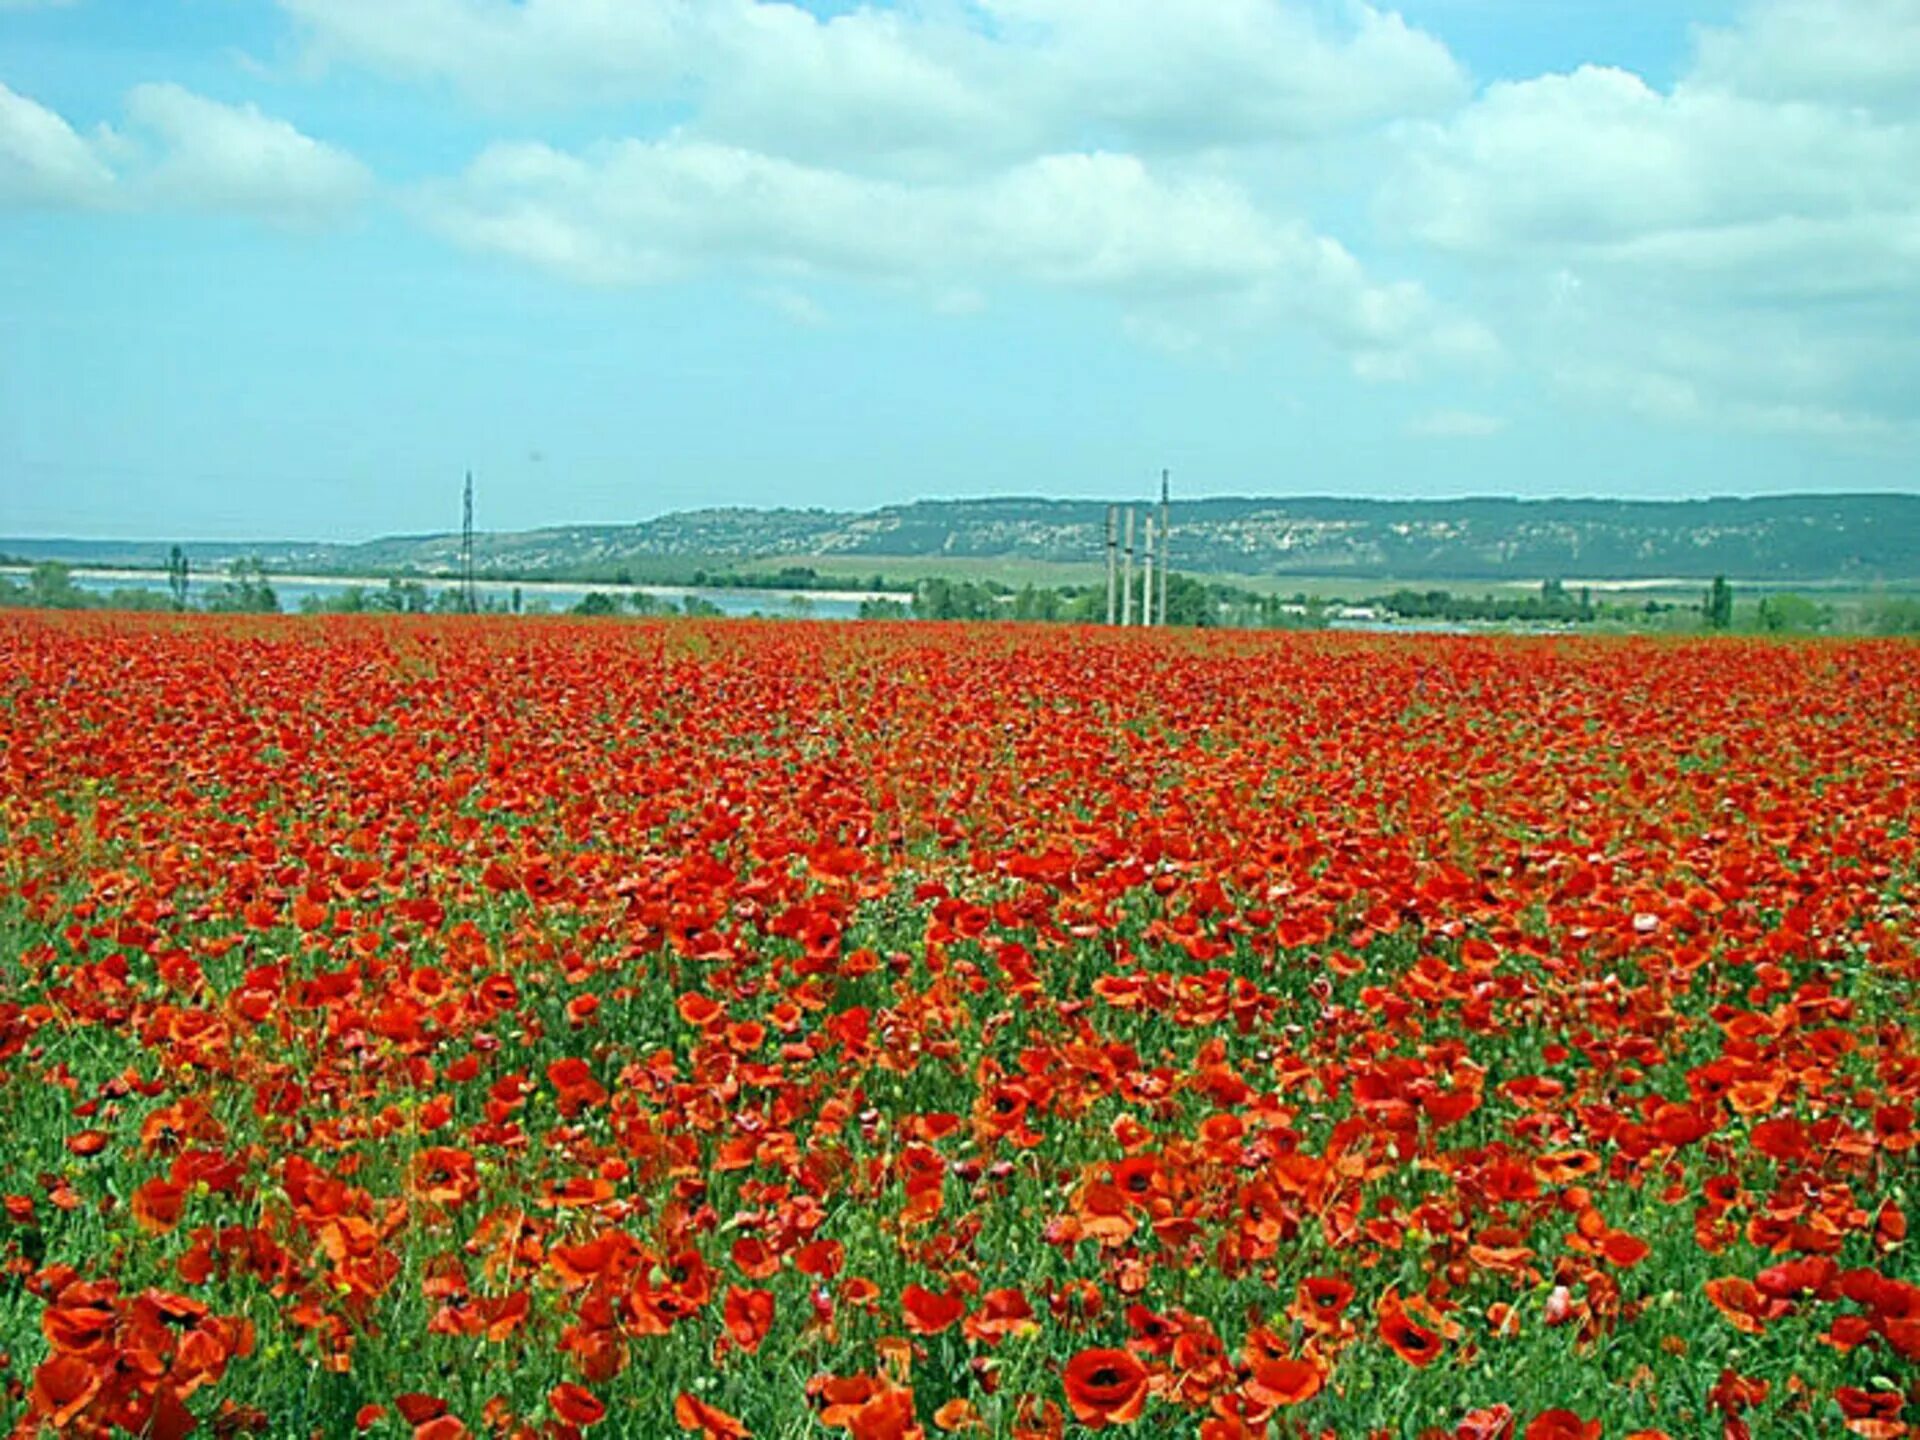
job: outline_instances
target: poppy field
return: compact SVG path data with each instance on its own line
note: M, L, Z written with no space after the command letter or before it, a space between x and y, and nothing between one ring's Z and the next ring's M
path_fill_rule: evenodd
M0 616L0 1425L16 1436L732 1437L1427 1437L1551 1440L1920 1434L1920 1265L1909 1231L1920 1179L1920 646L1217 634L865 624Z

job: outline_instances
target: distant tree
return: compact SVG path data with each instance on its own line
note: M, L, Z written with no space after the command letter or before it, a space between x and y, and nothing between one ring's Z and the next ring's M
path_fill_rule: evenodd
M602 617L616 615L619 610L619 602L613 597L603 592L591 591L573 606L570 613L577 616Z
M1880 596L1866 607L1862 616L1864 627L1872 633L1884 635L1903 635L1920 634L1920 596Z
M190 562L180 545L176 544L171 548L168 560L168 585L173 607L176 611L184 611L188 605L190 580Z
M1829 608L1799 594L1786 593L1763 597L1758 604L1758 616L1761 629L1771 633L1806 633L1827 629L1833 618Z
M720 606L702 597L692 594L688 594L683 597L681 604L681 614L691 618L716 618L725 614Z
M899 601L881 598L867 598L861 600L858 609L858 617L862 620L894 620L910 618L912 612L908 605Z
M431 598L424 584L418 581L389 577L384 588L365 594L365 608L381 613L396 614L427 614L432 608Z
M136 587L117 587L99 599L99 603L109 610L147 612L170 610L173 606L170 598L151 588Z
M1218 623L1219 603L1213 588L1182 573L1172 572L1166 578L1166 600L1167 622L1171 627L1200 628L1213 626Z
M226 578L208 591L206 605L209 610L225 613L277 613L280 607L277 597L268 579L262 562L257 558L236 558L228 567Z
M27 603L38 608L67 609L85 608L89 598L72 580L69 568L57 562L48 561L35 565L29 573L27 588Z
M1733 590L1725 575L1716 575L1708 589L1703 606L1706 623L1711 630L1724 631L1731 628L1733 617Z
M1061 618L1062 598L1059 591L1050 587L1042 588L1029 582L1015 595L1011 612L1013 619L1031 621L1054 621Z
M987 587L968 581L953 581L940 577L929 577L916 586L912 603L913 614L917 618L934 620L976 620L988 618L995 613L995 597Z

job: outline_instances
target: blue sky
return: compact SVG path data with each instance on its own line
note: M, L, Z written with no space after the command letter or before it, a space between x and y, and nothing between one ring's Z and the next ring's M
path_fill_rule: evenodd
M1920 435L1920 0L1407 0L956 0L802 7L733 0L0 0L0 535L345 538L450 527L470 467L487 528L626 519L713 504L857 506L962 494L1130 495L1169 465L1186 494L1653 496L1916 487Z

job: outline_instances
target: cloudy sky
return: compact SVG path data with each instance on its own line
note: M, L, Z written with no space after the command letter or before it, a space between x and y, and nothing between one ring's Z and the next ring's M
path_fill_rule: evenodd
M462 471L477 471L485 527L634 518L707 503L854 506L956 494L1132 495L1166 464L1187 493L1688 495L1920 487L1920 0L1308 0L912 0L869 4L683 0L0 0L0 534L350 537L455 524Z

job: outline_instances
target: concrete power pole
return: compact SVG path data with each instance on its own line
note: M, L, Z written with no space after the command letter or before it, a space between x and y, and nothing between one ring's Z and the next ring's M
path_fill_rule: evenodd
M1117 619L1118 592L1117 557L1118 507L1110 505L1107 510L1106 535L1106 575L1107 583L1106 606L1106 624L1113 627Z
M1135 547L1135 510L1129 506L1125 512L1124 531L1124 557L1122 595L1122 627L1131 627L1134 623L1134 569Z
M1170 471L1163 469L1160 503L1160 517L1159 538L1160 544L1159 623L1163 627L1168 624L1168 585L1170 566Z
M1143 625L1151 628L1155 623L1155 520L1150 512L1144 519L1144 563L1141 608Z

